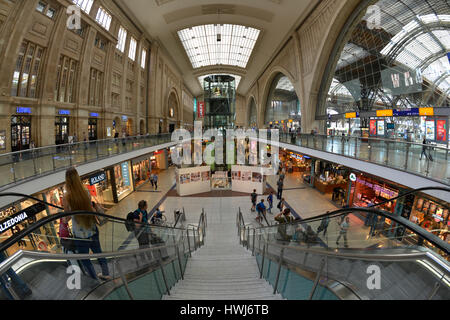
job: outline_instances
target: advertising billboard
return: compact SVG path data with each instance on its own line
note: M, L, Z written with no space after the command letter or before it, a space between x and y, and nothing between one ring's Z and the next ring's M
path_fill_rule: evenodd
M370 136L376 136L377 134L377 120L370 120L370 130L369 132Z
M437 120L436 123L436 140L440 142L447 142L447 130L448 125L447 124L447 120Z

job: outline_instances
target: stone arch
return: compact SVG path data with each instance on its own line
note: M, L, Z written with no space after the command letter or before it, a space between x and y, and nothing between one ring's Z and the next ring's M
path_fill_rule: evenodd
M249 95L251 96L247 99L247 102L246 107L247 105L246 112L246 126L249 127L253 125L258 125L258 109L256 100L254 96L253 95ZM253 114L256 115L256 119L253 121L252 122ZM254 109L254 113L253 111Z
M299 95L299 91L296 87L296 82L293 75L289 71L284 68L280 66L275 66L271 71L269 76L263 86L264 90L263 88L261 103L259 106L258 115L258 124L259 128L264 127L265 123L265 117L266 111L271 93L274 89L274 82L278 79L278 81L281 77L286 76L294 87L295 92L299 100L302 95Z
M321 109L321 104L325 105L326 96L323 96L323 91L328 89L331 82L336 64L348 37L348 31L364 16L366 8L374 1L368 0L364 0L358 3L347 1L336 1L332 4L336 7L329 11L331 14L325 18L329 22L321 27L326 27L325 31L321 32L322 36L320 41L314 50L316 57L313 61L311 73L312 77L309 88L305 88L305 91L310 93L304 97L309 112L310 116L304 122L314 122L320 115ZM303 126L304 120L302 116L302 128L309 132L307 128Z
M139 131L140 135L145 135L146 133L146 129L145 120L143 119L141 119L139 125Z
M179 95L177 91L173 86L169 91L169 93L166 102L166 106L164 111L164 115L165 115L167 119L173 120L174 118L177 122L181 121L180 101ZM173 108L173 112L174 112L173 116L171 116L170 111L171 108Z
M112 121L111 126L112 124L112 136L114 137L117 132L119 135L119 137L122 133L122 125L121 118L118 116L116 116Z
M125 122L125 127L126 133L127 135L132 136L134 135L134 122L132 118L128 118L126 124Z

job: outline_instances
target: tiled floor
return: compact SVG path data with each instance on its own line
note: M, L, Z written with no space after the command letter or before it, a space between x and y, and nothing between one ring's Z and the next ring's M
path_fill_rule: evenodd
M226 197L217 196L213 197L178 197L174 195L172 189L175 183L174 170L173 168L166 171L162 171L159 176L159 192L152 192L149 184L144 185L138 190L123 200L115 207L107 211L107 214L123 218L130 212L136 210L138 202L144 199L148 201L150 212L158 203L161 210L165 212L168 222L174 222L174 210L185 210L187 219L186 224L193 223L197 224L203 208L207 214L216 211L223 205L227 206L227 211L213 219L219 219L218 223L226 219L235 222L239 208L243 214L245 223L257 227L261 226L255 219L257 215L250 210L252 206L249 195ZM339 208L331 200L331 195L324 195L304 183L301 174L295 173L286 176L283 196L290 207L294 209L301 219L306 219L321 215L328 211L334 211ZM351 228L348 234L348 241L349 247L358 248L383 244L386 239L377 237L368 238L369 227L365 227L362 220L354 215L349 215ZM336 247L335 241L339 234L339 227L336 221L332 220L329 226L327 237L321 235L321 239L331 247ZM272 214L267 214L268 221L273 224L275 215L279 213L279 209L273 208ZM274 176L267 178L268 185L275 186L278 177ZM311 224L313 231L317 230L319 222ZM343 247L345 241L341 240L339 247ZM125 233L117 238L122 239L128 233ZM262 198L266 199L267 195L258 197L258 201ZM275 208L278 202L275 197L274 204ZM229 228L232 224L223 224Z

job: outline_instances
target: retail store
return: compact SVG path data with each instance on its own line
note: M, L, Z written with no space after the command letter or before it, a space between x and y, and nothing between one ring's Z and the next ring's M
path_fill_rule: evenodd
M450 242L449 225L450 227L449 214L449 204L438 200L428 196L416 196L411 212L409 217L405 217L414 223L419 225L425 229L439 237L446 242Z
M349 174L348 169L341 165L337 165L332 163L321 160L315 160L313 166L314 164L314 169L313 184L315 188L324 194L333 194L333 200L337 200L336 201L345 199L346 192L348 188L348 178ZM339 199L335 198L339 195Z
M280 153L280 160L282 164L284 164L285 168L288 173L310 173L312 160L310 157L299 154L294 152L281 150Z
M46 217L51 214L46 208L46 206L33 200L24 200L16 203L6 208L0 210L0 242L4 242L11 237L25 229L30 225L41 219ZM59 245L58 237L55 226L50 224L46 224L26 237L16 243L5 251L8 257L20 250L53 252Z
M150 161L151 155L148 155L135 159L132 160L133 172L134 187L136 188L140 186L145 183L149 179L151 172L151 159Z
M114 179L111 180L115 182L112 186L113 196L115 196L114 201L116 204L134 191L132 179L131 166L131 161L127 161L113 167L113 173Z

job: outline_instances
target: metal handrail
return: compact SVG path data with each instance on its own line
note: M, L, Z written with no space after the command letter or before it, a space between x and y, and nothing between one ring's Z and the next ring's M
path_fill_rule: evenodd
M449 244L433 234L429 233L429 232L406 219L400 216L397 216L388 212L371 208L347 208L343 209L340 209L330 213L299 221L291 223L280 224L283 225L292 225L308 223L318 221L326 217L335 218L350 213L357 211L362 212L370 213L383 216L384 217L390 219L408 229L433 245L447 254L449 254L450 250L450 244ZM266 227L254 228L256 230L262 230L277 227L275 226Z
M425 145L421 143L405 141L397 140L382 138L366 137L368 138L353 136L345 136L345 139L356 139L360 140L364 139L364 140L384 142L391 143L399 143L419 146L422 147ZM343 137L344 136L317 134L313 135L305 133L279 133L282 135L290 136L294 135L295 136L308 137L315 138L313 137L324 138L335 138L342 139ZM439 146L437 145L427 144L426 147L429 147L450 151L450 148L446 147Z
M30 149L2 154L1 153L0 158L8 156L15 155L23 153L38 153L43 150L47 149L56 148L79 146L83 146L87 144L96 144L99 142L113 142L125 140L125 141L129 141L137 139L141 139L143 140L153 138L163 137L167 136L171 136L171 134L164 133L164 134L151 135L131 136L123 138L121 137L96 140L70 143L57 145L53 145L41 147Z
M34 231L47 224L57 220L68 216L85 215L92 215L102 217L114 221L118 223L126 223L126 219L124 219L108 215L102 213L85 211L76 211L74 212L61 212L54 215L48 216L40 220L31 226L19 232L0 244L0 252L4 251L10 247L19 240L25 237L34 232ZM149 227L159 229L176 230L183 231L186 229L173 227L163 226L159 226L148 224Z

